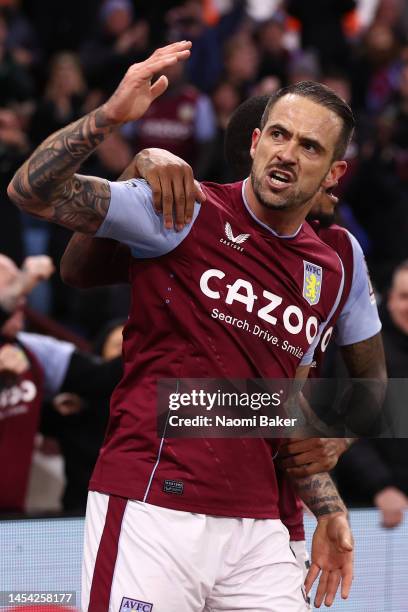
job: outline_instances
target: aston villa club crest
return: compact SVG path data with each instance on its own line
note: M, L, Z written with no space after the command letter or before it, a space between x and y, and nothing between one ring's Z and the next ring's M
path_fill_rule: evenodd
M130 611L139 612L151 612L153 609L153 604L144 601L132 599L127 597L123 597L121 603L119 612L132 612Z
M311 263L304 260L303 259L304 268L303 296L310 305L316 305L319 301L321 292L323 271L321 267Z

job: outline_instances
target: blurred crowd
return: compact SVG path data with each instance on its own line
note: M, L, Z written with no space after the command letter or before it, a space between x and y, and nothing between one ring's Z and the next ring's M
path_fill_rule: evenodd
M223 156L225 128L234 109L250 95L274 93L278 88L304 79L324 82L351 104L357 119L357 131L347 152L348 172L338 189L338 221L355 234L364 250L376 292L381 303L390 376L406 377L408 370L408 264L408 137L408 3L404 0L160 0L84 0L59 3L52 0L0 0L0 164L1 198L0 253L9 258L0 260L0 307L7 313L15 313L12 334L41 368L46 402L41 411L41 431L58 442L58 450L64 454L67 483L62 506L69 510L84 509L87 482L103 437L110 393L120 376L121 329L128 310L129 292L126 286L79 291L62 284L58 271L59 261L70 236L67 230L27 217L8 201L5 189L16 169L47 135L100 105L114 90L131 63L142 61L153 49L170 41L186 39L193 41L192 56L185 66L178 64L168 69L169 87L140 121L126 126L102 145L83 167L82 172L115 180L137 152L146 147L162 147L190 162L198 179L226 182L232 178ZM358 487L362 503L376 503L381 511L397 504L400 514L408 504L408 465L398 463L406 452L365 442L353 446L352 468L343 460L339 480L357 465L367 488ZM21 353L12 355L0 353L0 369L10 362L27 368ZM22 308L26 311L30 332L22 332ZM22 509L24 500L13 501L8 509ZM38 332L45 332L55 339L43 340ZM94 384L102 375L105 385ZM10 320L5 316L1 333ZM379 467L372 469L374 457ZM35 259L46 254L50 259Z

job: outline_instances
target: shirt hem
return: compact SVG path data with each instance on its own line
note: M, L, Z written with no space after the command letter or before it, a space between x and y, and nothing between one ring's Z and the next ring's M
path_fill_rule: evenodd
M151 492L145 501L146 503L157 506L180 511L204 514L208 516L220 516L234 518L273 519L280 519L279 510L274 508L263 509L255 511L244 508L231 508L231 506L222 507L204 505L169 497L168 499ZM116 486L103 486L94 481L90 481L89 490L105 494L118 496L137 501L143 501L144 496L144 492L135 490L129 491L129 489Z

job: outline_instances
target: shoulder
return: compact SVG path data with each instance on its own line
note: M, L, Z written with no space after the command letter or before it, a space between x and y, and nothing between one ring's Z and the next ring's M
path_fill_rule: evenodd
M305 257L311 257L315 260L319 260L325 268L338 270L342 268L342 264L338 252L332 245L327 243L321 236L320 231L316 231L315 227L310 225L307 221L302 225L302 230L299 234L299 244L303 247Z
M211 203L215 203L218 201L235 203L233 202L239 201L242 207L242 189L243 181L236 182L234 183L222 184L205 181L201 183L201 185L205 194Z
M334 224L328 227L317 226L316 232L320 239L334 250L340 257L344 265L350 273L352 271L353 265L355 258L355 251L362 254L361 247L356 239L347 229L336 224Z

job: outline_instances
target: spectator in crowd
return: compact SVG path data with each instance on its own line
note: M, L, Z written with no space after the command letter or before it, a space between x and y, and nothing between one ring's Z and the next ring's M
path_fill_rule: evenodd
M34 28L21 9L20 0L3 0L1 12L7 22L8 30L6 44L7 48L17 63L29 69L35 68L42 56L42 52L39 43L38 37Z
M0 111L0 180L2 215L0 227L0 239L1 251L19 264L22 262L24 252L22 218L20 213L16 211L4 194L9 180L13 175L19 165L26 157L30 149L27 135L23 127L21 119L17 112L11 108L3 107Z
M31 98L34 93L34 86L30 75L23 64L18 60L18 56L13 54L8 47L9 34L7 21L4 14L0 13L0 107L7 106L13 103L21 103Z
M185 81L184 68L182 64L176 64L167 68L165 73L169 81L169 86L165 93L154 101L145 116L122 129L132 143L135 152L146 148L155 147L168 150L189 162L198 178L202 179L207 175L212 159L216 134L216 122L213 107L210 99Z
M221 182L230 182L232 177L225 160L223 153L225 129L232 114L241 101L239 92L235 86L227 81L221 80L215 88L212 95L212 101L216 118L216 140L212 157L211 164L208 170L208 173L214 181Z
M260 25L257 36L260 54L260 61L258 75L258 79L262 79L265 77L274 76L278 78L282 87L287 85L287 80L290 61L290 54L284 43L285 25L282 18L273 18Z
M41 368L33 355L15 338L23 326L23 315L22 310L27 293L41 280L48 277L53 271L53 266L48 257L43 258L38 266L37 260L36 272L32 273L32 266L29 261L21 271L8 257L0 256L0 297L7 302L8 316L0 328L0 458L3 468L0 472L0 510L22 510L25 496L33 447L34 436L36 432L43 398L43 377Z
M311 3L300 0L287 0L287 12L301 21L301 36L303 48L317 51L321 65L324 70L332 69L334 66L347 70L350 64L350 49L347 43L342 22L344 16L355 8L356 4L355 0L315 0Z
M115 386L119 383L122 372L121 366L122 340L124 320L115 320L108 323L101 332L95 343L95 352L106 362L111 362L112 371L116 374L111 380L111 387L106 389L106 395L95 398L89 398L89 388L84 387L83 391L87 393L80 398L65 394L61 394L44 410L41 425L42 433L57 439L64 459L64 468L66 480L66 484L62 500L64 510L83 513L86 508L89 481L104 437L109 415L109 406L110 396ZM69 372L64 385L72 386Z
M20 271L10 259L3 256L0 260L0 297L13 309L0 328L0 462L9 468L0 471L0 511L23 511L35 434L37 431L44 397L50 399L59 392L65 391L79 395L87 401L108 397L121 376L122 366L120 357L105 363L77 350L73 344L46 336L22 332L23 324L22 308L27 292L41 280L48 277L53 271L52 261L47 257L30 259Z
M379 509L383 526L389 528L396 527L402 522L405 510L408 510L408 442L406 438L399 439L367 439L356 442L340 460L336 469L338 483L346 501L355 504L373 504ZM382 314L384 348L389 378L407 378L408 372L408 261L404 261L395 270L392 279L392 284ZM393 385L391 380L388 397L397 429L393 433L398 436L398 419L402 418L406 423L406 387Z
M392 283L382 315L384 335L384 343L388 370L390 377L401 378L408 378L408 260L404 260L395 270L392 277Z
M352 73L353 79L353 99L357 109L368 111L371 115L380 112L390 100L397 87L398 80L400 44L392 29L388 26L374 21L363 37L362 43L357 50Z
M87 107L86 102L88 91L85 79L77 56L71 52L60 52L53 57L50 63L48 79L46 83L44 96L39 102L31 122L31 142L35 146L44 139L50 125L56 130L79 118Z
M223 70L223 47L239 29L243 21L244 15L244 2L232 2L230 8L216 18L211 27L205 20L205 3L198 0L184 0L177 6L167 12L166 17L168 24L167 38L171 40L191 40L193 44L192 53L186 67L186 73L190 82L203 92L210 93L221 78Z
M242 100L249 95L256 81L259 63L259 55L258 50L251 37L247 33L242 32L229 39L224 48L224 63L225 73L224 78L239 90Z
M101 5L99 15L100 22L98 32L83 45L81 52L81 56L88 80L92 88L97 88L102 90L105 97L109 96L116 88L122 75L131 64L141 61L148 55L150 47L150 31L148 22L142 19L136 20L133 6L131 0L106 0Z

